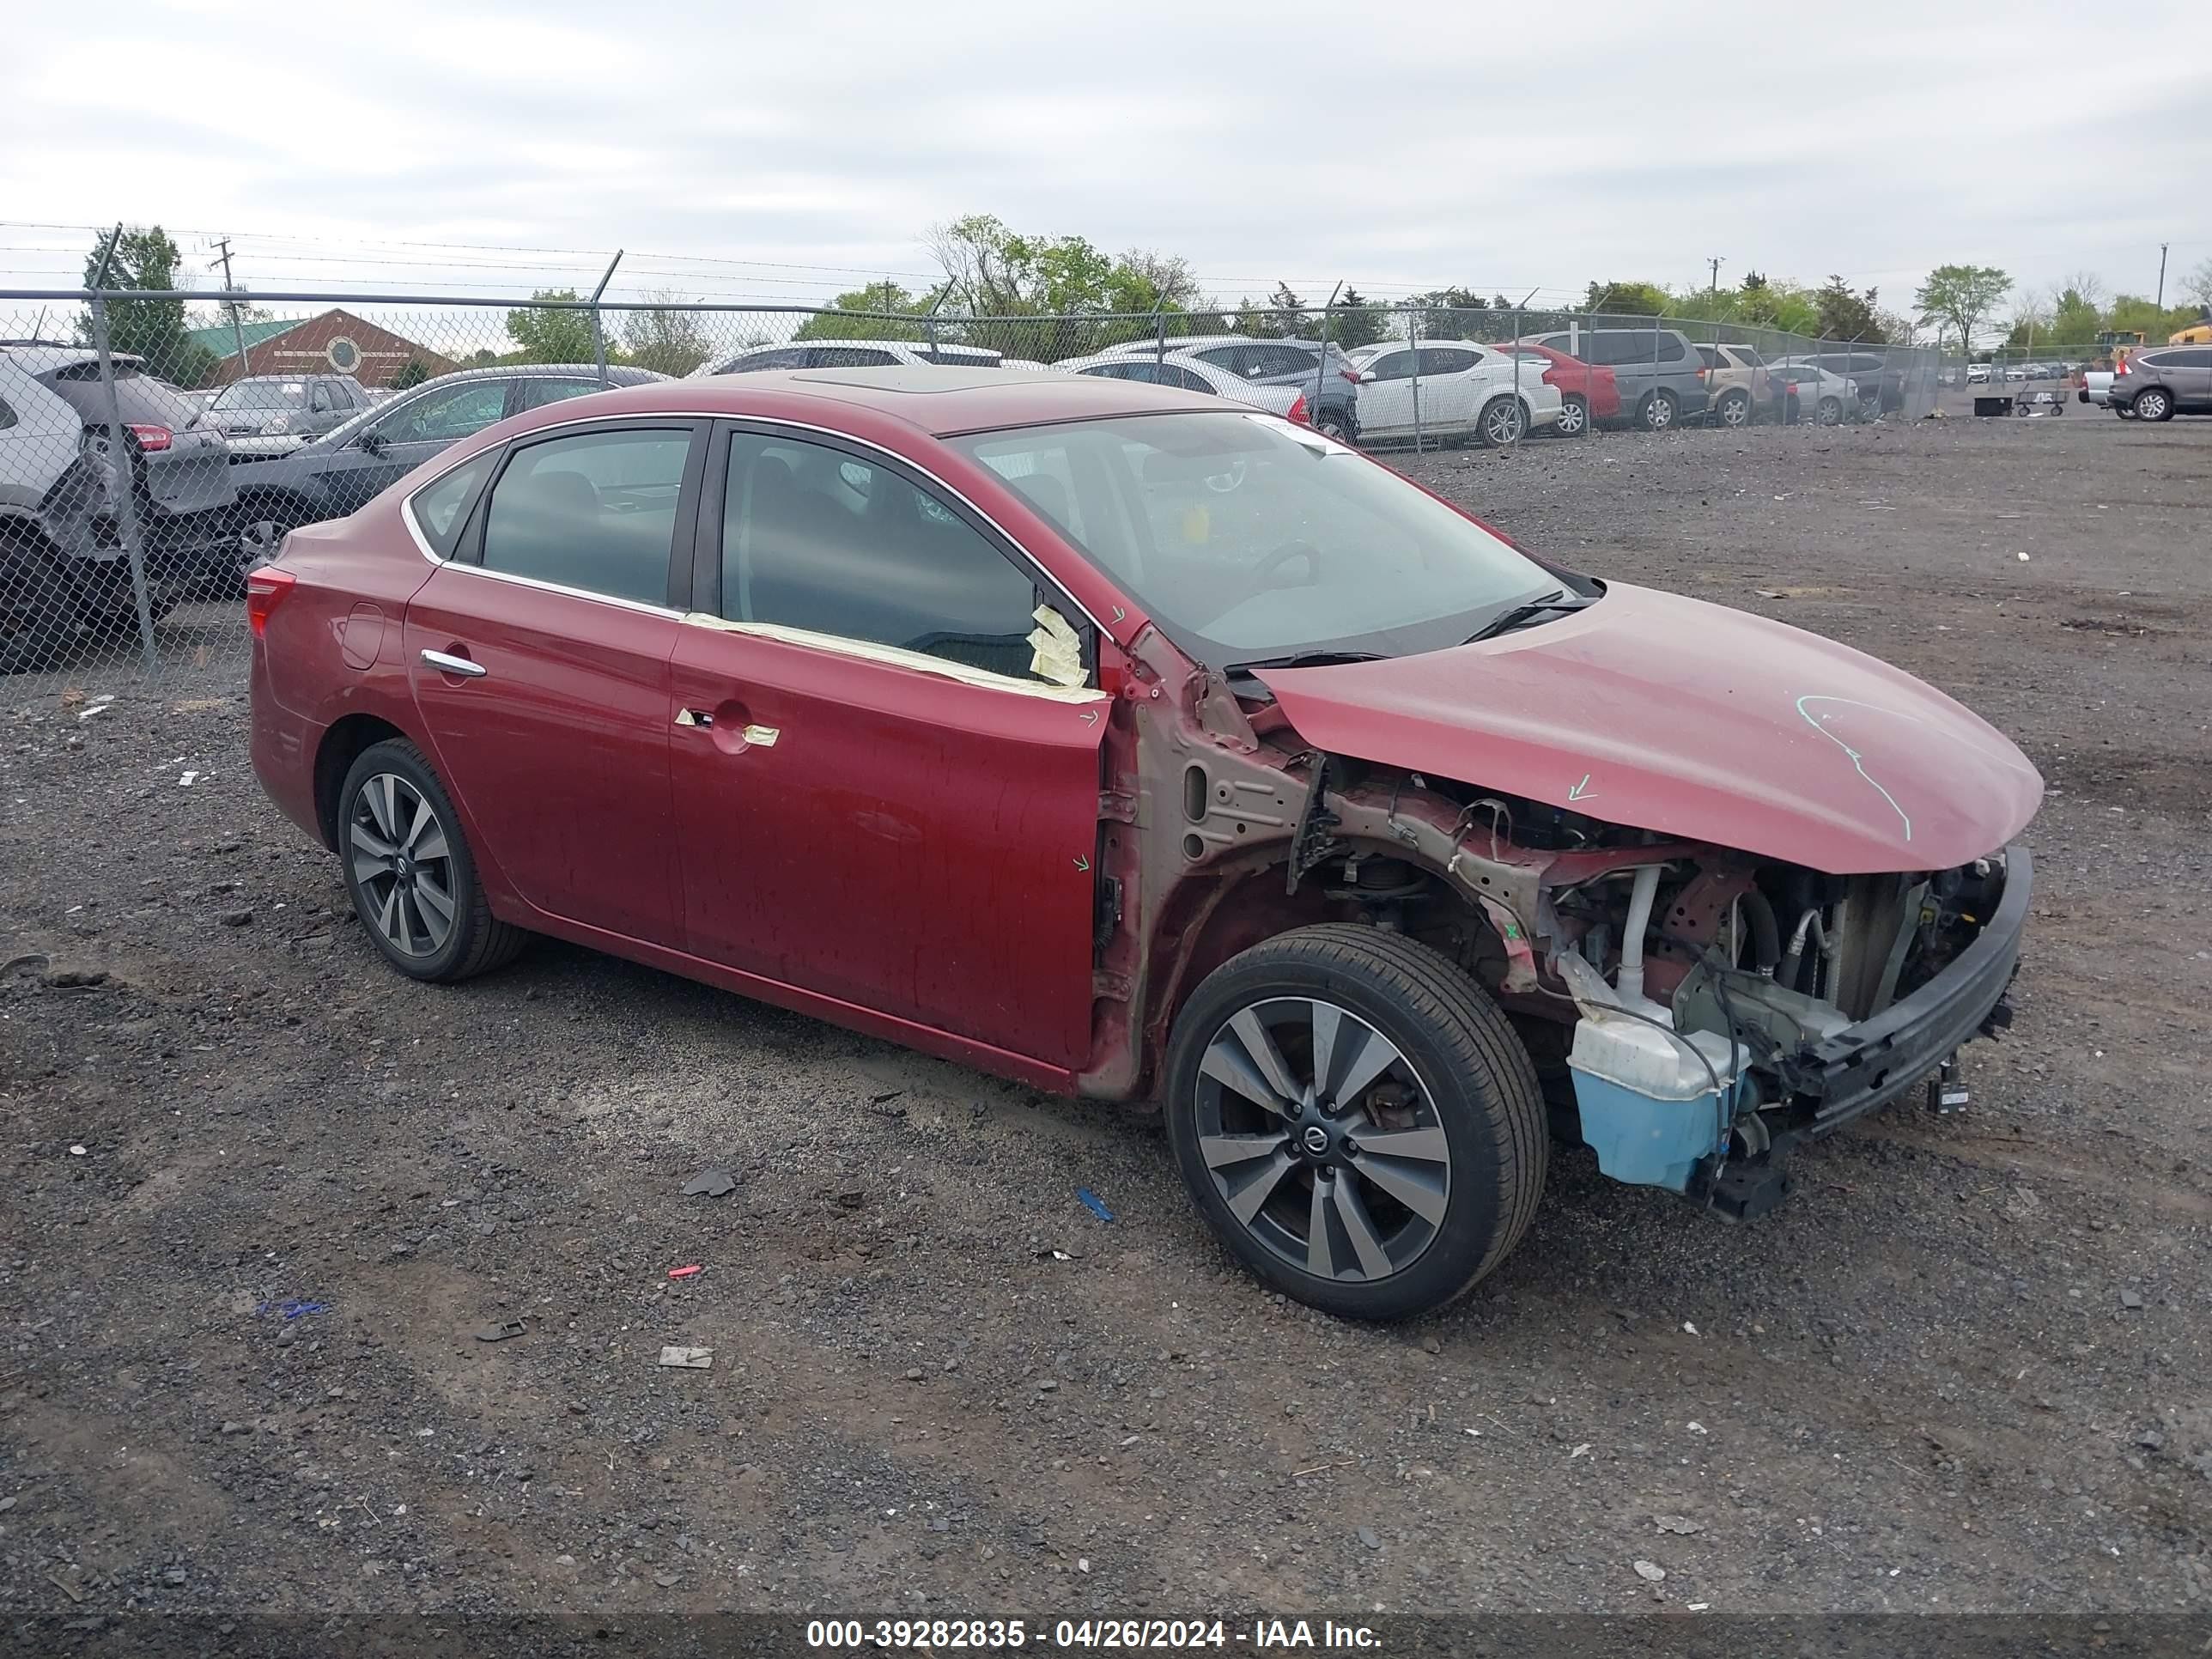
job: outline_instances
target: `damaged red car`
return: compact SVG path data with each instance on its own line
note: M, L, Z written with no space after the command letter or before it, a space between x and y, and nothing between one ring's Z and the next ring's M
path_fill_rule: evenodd
M1604 1174L1745 1218L1784 1196L1790 1150L1923 1085L1968 1040L2005 1022L2032 881L2021 835L2042 783L2014 745L1953 700L1868 656L1769 621L1559 567L1325 435L1167 388L1088 377L919 368L753 374L612 391L514 417L454 447L347 520L299 529L249 581L253 762L279 806L337 856L369 939L404 974L451 981L495 967L541 933L615 953L1055 1091L1159 1104L1182 1178L1226 1245L1271 1285L1339 1315L1382 1319L1435 1307L1487 1274L1528 1229L1554 1140L1588 1145Z

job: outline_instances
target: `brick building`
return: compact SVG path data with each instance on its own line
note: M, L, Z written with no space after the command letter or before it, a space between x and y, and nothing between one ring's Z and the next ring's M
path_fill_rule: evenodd
M344 310L335 309L306 319L246 323L235 332L228 321L191 331L190 338L221 360L208 386L221 386L246 376L333 373L350 374L368 388L388 387L410 361L422 364L422 378L449 374L459 366L445 356ZM238 352L240 334L246 344L246 366L241 369Z

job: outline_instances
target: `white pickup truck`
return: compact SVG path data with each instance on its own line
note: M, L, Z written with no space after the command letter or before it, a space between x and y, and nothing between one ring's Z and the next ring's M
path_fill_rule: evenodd
M2132 410L2118 408L2109 404L2110 389L2115 376L2113 372L2106 370L2088 370L2082 375L2082 384L2077 392L2077 401L2099 406L2111 407L2124 418L2133 418Z

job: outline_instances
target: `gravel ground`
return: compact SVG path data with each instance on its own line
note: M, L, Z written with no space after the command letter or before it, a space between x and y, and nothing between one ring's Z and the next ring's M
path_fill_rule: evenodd
M2204 1134L2212 1056L2206 896L2212 422L2148 428L2094 418L1597 437L1402 463L1528 543L1589 568L1768 612L1898 660L2014 732L2051 784L2032 836L2041 879L2013 1034L1969 1050L1970 1113L1895 1107L1799 1158L1800 1193L1772 1218L1736 1230L1559 1157L1534 1231L1499 1273L1443 1316L1395 1330L1339 1325L1261 1292L1203 1232L1146 1119L1054 1100L623 963L550 945L465 989L422 988L383 969L347 912L335 866L264 803L246 765L235 678L175 675L149 695L126 666L0 684L0 963L1 1006L0 1613L19 1619L159 1609L622 1613L736 1607L846 1614L1400 1610L2206 1610L2212 1601L2212 1158ZM665 1344L710 1347L711 1370L659 1368ZM681 1194L710 1165L738 1178L726 1198ZM514 1319L526 1334L486 1344L472 1330Z

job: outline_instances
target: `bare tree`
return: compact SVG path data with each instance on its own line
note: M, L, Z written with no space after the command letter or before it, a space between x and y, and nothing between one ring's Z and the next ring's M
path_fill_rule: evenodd
M2054 296L2070 289L2092 307L2102 312L2111 292L2098 272L2084 267L2067 275L2051 287Z
M636 366L674 377L688 374L705 362L714 346L695 313L676 308L683 296L671 290L647 293L648 307L629 313L623 336L631 361Z
M2212 258L2209 258L2197 264L2181 281L2181 291L2202 307L2212 311Z

